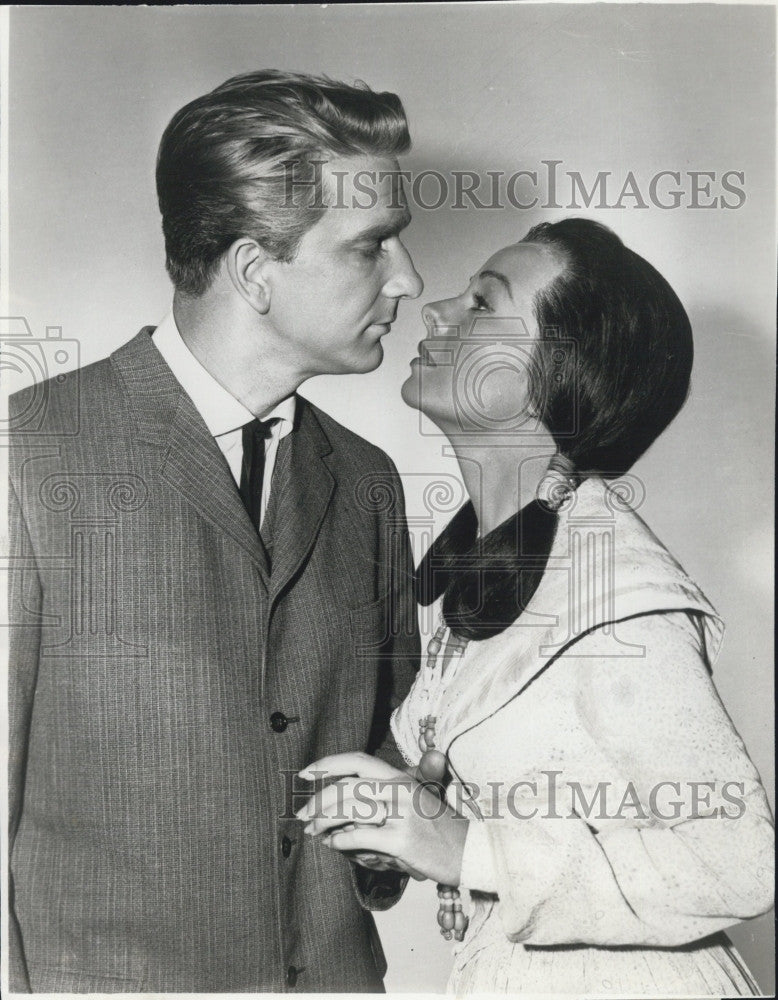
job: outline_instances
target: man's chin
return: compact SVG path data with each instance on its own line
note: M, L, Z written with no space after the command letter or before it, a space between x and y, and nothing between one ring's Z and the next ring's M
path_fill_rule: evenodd
M372 349L359 358L353 359L352 364L348 371L353 374L366 374L375 370L380 367L384 359L384 352L380 341L374 345Z

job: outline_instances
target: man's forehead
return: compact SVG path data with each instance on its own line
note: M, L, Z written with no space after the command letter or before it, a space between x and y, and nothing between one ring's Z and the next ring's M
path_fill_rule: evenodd
M351 207L343 209L331 208L326 211L318 224L321 229L321 236L345 247L364 242L380 242L400 234L411 222L411 214L407 208L395 208L377 206L373 208L365 208Z
M323 170L326 193L324 199L329 206L321 221L330 233L344 239L371 238L385 238L400 232L411 222L411 216L400 169L396 160L389 158L356 157L328 161Z
M388 192L402 190L402 174L397 158L361 155L350 157L334 157L326 160L323 165L322 176L326 183L333 188L355 192L363 187L368 183L372 183L377 190Z

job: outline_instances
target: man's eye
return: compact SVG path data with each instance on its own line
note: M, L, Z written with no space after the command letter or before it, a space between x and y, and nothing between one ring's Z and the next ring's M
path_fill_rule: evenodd
M491 311L491 308L489 304L482 294L478 293L474 293L473 298L473 303L475 311Z
M385 252L385 248L383 242L377 241L362 248L361 252L367 259L375 259Z

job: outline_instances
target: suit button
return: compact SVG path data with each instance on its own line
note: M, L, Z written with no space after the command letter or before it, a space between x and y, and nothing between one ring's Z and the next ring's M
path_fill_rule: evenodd
M286 982L288 987L293 988L296 986L298 978L298 971L295 967L290 965L288 968L286 975Z
M285 835L282 839L281 846L281 850L284 858L289 858L292 850L292 842L289 837Z
M288 725L288 719L282 712L276 711L271 714L270 719L270 724L273 731L277 733L283 733L286 729Z

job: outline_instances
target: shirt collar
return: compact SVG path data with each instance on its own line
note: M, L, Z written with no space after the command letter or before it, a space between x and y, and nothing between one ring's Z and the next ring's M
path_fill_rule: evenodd
M217 437L236 430L254 419L255 415L220 384L195 357L184 343L171 312L166 315L153 334L153 342L202 417L212 436ZM260 416L264 420L275 419L274 436L284 437L293 429L296 406L296 400L294 393Z

